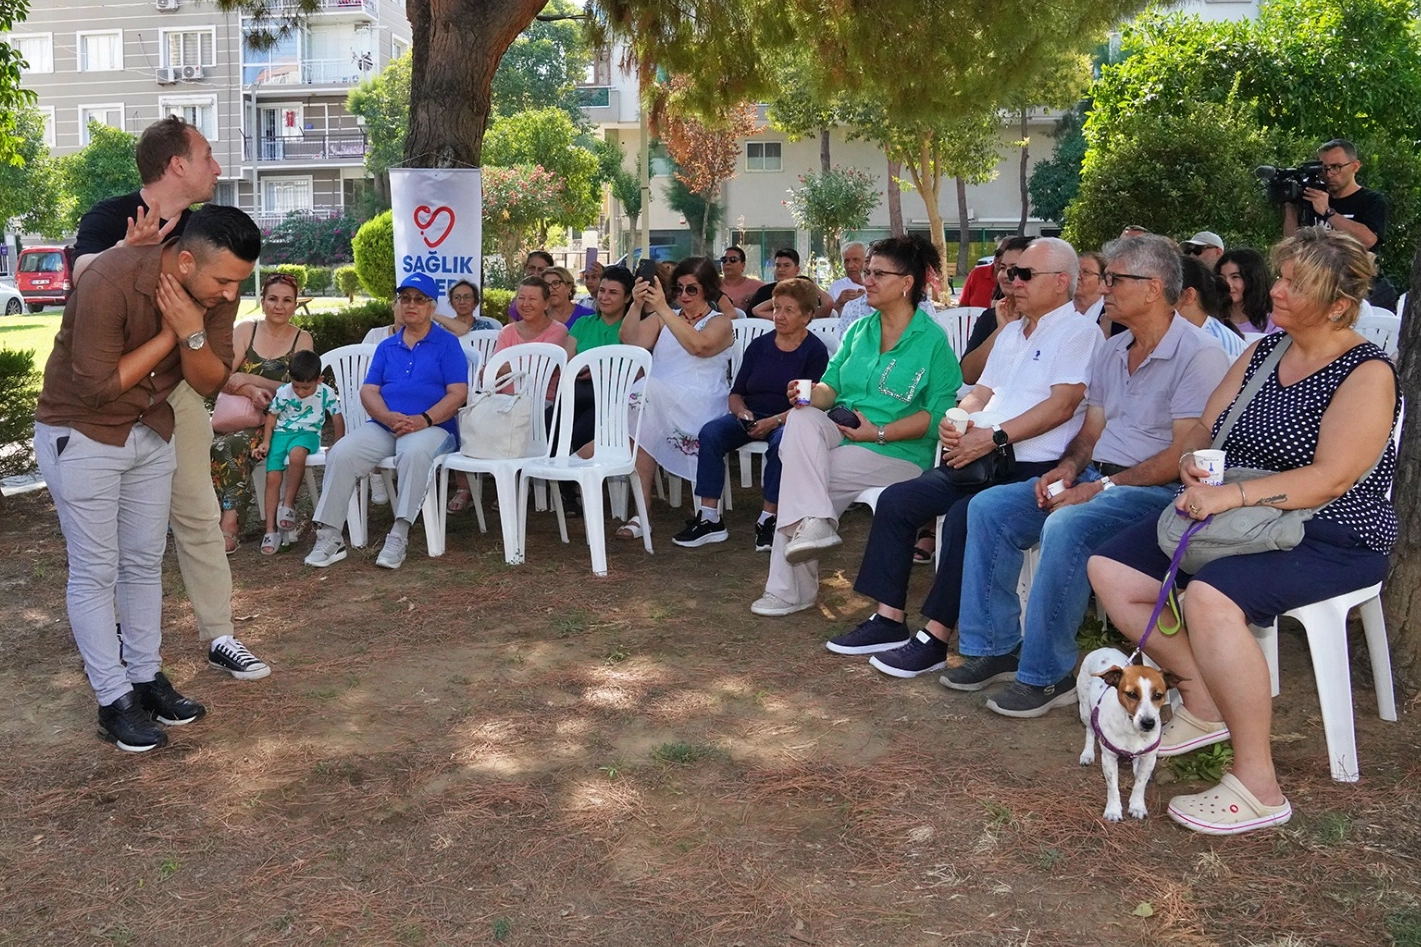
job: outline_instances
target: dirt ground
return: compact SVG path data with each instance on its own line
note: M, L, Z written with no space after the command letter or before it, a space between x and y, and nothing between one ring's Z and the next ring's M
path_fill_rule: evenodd
M470 513L452 520L448 555L428 560L416 525L410 559L398 573L376 569L368 549L325 571L301 566L309 538L293 553L264 559L249 537L232 561L239 635L275 668L264 682L236 682L206 668L172 554L166 577L166 670L181 690L205 702L208 717L172 732L168 749L126 755L95 738L94 704L64 617L65 552L46 493L2 501L0 533L0 945L784 945L1421 945L1421 768L1414 701L1404 699L1400 723L1381 723L1354 635L1360 783L1331 781L1306 644L1297 629L1284 628L1283 688L1273 729L1280 777L1297 813L1285 829L1216 841L1178 829L1163 815L1168 796L1201 784L1161 763L1146 822L1104 823L1100 768L1077 766L1083 732L1073 707L1034 721L1004 719L928 677L903 683L823 649L823 640L868 613L849 585L869 522L866 511L845 517L845 546L827 559L820 608L777 620L751 616L767 567L750 546L753 496L741 490L728 544L684 551L669 542L685 513L655 504L656 555L612 539L609 579L594 579L580 528L561 546L552 514L531 514L528 564L505 566L493 517L483 536ZM915 573L914 602L931 577Z

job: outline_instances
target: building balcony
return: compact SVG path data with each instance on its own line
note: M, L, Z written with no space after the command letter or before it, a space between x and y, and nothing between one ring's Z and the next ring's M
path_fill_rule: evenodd
M345 213L345 209L341 207L318 207L309 209L298 209L283 211L249 211L249 215L264 233L281 224L292 214L315 220L332 219L342 217Z
M302 131L290 136L243 136L243 160L261 163L331 163L360 164L370 149L369 140L363 131L324 132Z
M293 87L330 87L347 89L374 75L375 66L373 53L342 59L308 59L297 61L243 65L243 84L254 87L256 92L269 91L288 94Z
M620 108L620 91L609 86L578 86L575 91L578 104L587 120L594 125L615 123L621 121Z
M377 18L377 0L317 0L314 10L310 8L309 0L267 0L266 9L270 17L277 18L299 13L303 15L336 14L356 14L372 18Z

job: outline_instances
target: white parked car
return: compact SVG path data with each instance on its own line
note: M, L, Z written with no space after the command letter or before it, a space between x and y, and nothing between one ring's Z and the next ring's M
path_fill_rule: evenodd
M9 316L19 315L23 312L24 304L21 294L12 284L0 283L0 305L3 309L4 315Z

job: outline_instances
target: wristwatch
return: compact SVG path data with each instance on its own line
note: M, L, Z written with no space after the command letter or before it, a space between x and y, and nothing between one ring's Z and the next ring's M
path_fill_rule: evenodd
M1319 214L1319 219L1325 222L1331 219L1336 213L1336 211L1329 207L1327 211L1320 215Z
M1006 446L1009 442L1009 435L1003 429L1000 424L993 424L991 428L993 432L992 437L994 445L999 448Z
M200 349L205 345L207 337L205 330L200 330L188 336L183 340L188 348L195 351Z
M1098 481L1101 486L1102 492L1107 491L1116 486L1115 482L1108 476L1104 476Z
M886 442L886 425L877 425L877 441L878 445L884 445Z

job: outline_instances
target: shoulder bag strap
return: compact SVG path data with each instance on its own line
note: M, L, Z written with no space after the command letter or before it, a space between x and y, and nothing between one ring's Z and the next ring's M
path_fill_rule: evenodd
M1276 368L1287 349L1291 346L1291 338L1285 334L1281 340L1259 366L1228 410L1224 422L1211 446L1215 449L1221 449L1227 437L1249 404Z

